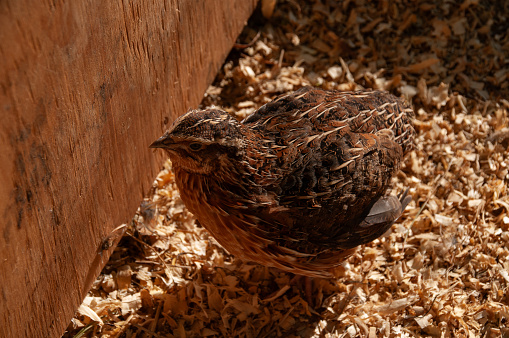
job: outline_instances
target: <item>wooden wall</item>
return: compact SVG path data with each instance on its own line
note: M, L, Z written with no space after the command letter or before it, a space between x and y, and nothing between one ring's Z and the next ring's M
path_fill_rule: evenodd
M163 159L162 152L153 153L148 147L178 115L197 105L255 6L257 0L99 0L45 1L0 0L0 325L0 337L56 337L62 334L89 287L107 260L111 250L101 251L104 238L114 243L120 236L111 236L112 230L131 219L143 195L147 193Z

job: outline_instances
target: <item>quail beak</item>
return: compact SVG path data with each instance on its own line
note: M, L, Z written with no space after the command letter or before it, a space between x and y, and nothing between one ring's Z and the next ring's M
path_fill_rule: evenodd
M168 132L165 133L165 134L155 141L148 147L151 148L161 148L166 149L171 148L171 146L175 144L174 140L169 136Z

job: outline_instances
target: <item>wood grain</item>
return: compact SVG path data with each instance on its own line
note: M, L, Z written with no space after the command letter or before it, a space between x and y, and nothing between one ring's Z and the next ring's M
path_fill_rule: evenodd
M60 336L112 250L101 251L106 238L114 245L122 230L111 235L112 230L132 217L143 195L148 191L164 156L149 151L148 146L176 116L197 105L256 4L256 0L173 1L45 1L8 0L0 2L0 200L0 291L0 337Z

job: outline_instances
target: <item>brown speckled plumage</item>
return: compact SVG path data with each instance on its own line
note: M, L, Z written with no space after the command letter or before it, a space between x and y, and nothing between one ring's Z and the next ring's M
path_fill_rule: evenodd
M414 132L411 122L413 111L404 101L388 93L378 91L356 92L325 91L308 86L293 93L276 98L240 122L221 110L213 109L191 111L177 119L169 130L150 147L166 148L172 161L176 179L183 201L200 222L229 252L238 257L306 276L330 277L332 269L340 264L359 245L367 243L381 236L401 214L410 199L405 193L400 199L386 194L392 176L398 169L405 153L412 148Z

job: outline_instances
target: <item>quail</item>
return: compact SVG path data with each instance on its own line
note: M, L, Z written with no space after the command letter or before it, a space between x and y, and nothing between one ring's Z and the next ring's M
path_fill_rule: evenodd
M171 159L177 185L185 205L224 248L236 257L308 277L332 277L334 269L338 266L362 244L368 243L384 234L399 217L411 199L407 191L397 197L389 194L391 178L399 168L404 156L413 146L415 132L412 125L413 111L405 101L384 91L327 91L311 87L304 87L294 92L280 96L264 105L240 122L229 114L219 109L192 110L178 118L164 135L149 146L165 149Z

